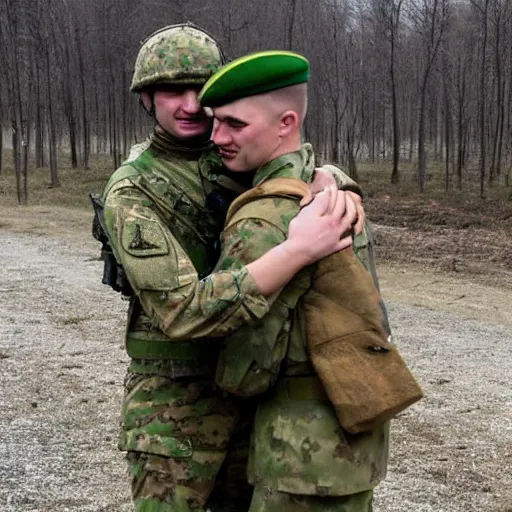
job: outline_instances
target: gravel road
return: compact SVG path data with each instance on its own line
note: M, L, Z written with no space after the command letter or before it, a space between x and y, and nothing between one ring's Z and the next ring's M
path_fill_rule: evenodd
M121 345L126 303L100 283L101 264L97 259L98 247L91 242L0 230L0 314L1 318L0 353L0 504L1 512L130 511L128 482L122 457L116 448L119 407L127 358ZM393 424L391 458L387 480L376 491L375 512L512 512L512 370L510 326L465 319L463 315L411 305L405 302L388 302L395 339L426 392L426 398L401 415ZM512 293L507 292L508 305L512 303ZM386 283L394 281L387 272Z

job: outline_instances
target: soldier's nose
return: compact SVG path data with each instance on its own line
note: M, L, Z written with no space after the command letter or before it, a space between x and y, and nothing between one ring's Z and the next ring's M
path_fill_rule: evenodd
M184 110L188 113L196 113L200 111L201 107L199 102L197 90L193 89L187 89L184 94L183 106L183 110Z
M223 124L216 119L214 121L211 139L215 144L219 146L228 145L230 142L230 138L228 133L226 129L224 129Z

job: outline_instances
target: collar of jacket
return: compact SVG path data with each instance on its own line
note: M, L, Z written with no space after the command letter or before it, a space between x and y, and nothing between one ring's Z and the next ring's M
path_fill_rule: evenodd
M197 137L189 139L182 139L175 137L168 133L155 129L150 137L151 145L152 147L163 154L173 152L188 155L201 153L207 151L211 151L214 147L209 138L209 133L205 136Z
M284 154L265 164L256 171L253 180L253 186L256 186L269 179L284 177L298 179L306 182L310 182L312 178L315 166L315 160L312 146L308 143L304 143L300 150Z

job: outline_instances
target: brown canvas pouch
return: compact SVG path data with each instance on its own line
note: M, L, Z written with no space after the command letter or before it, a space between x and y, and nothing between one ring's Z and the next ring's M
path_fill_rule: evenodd
M358 260L352 250L348 249L324 259L318 264L311 289L303 298L308 353L315 368L336 411L342 427L350 433L358 433L371 430L393 417L423 396L421 389L394 345L388 341L383 325L382 309L379 304L380 296L370 275Z

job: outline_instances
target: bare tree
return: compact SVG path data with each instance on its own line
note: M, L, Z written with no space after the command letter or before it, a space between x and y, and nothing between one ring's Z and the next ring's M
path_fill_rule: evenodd
M492 0L490 21L492 30L492 44L494 56L495 102L496 109L495 114L495 121L493 131L493 138L492 159L489 174L489 183L491 186L495 179L501 175L502 157L506 110L506 105L505 96L507 93L507 84L511 81L510 70L506 69L507 55L507 49L510 45L511 39L511 33L510 26L512 22L512 6L509 1L505 2L498 0Z
M0 6L0 45L3 50L4 75L6 75L7 95L11 124L13 158L16 180L17 199L20 204L26 204L27 200L28 135L27 105L22 100L22 64L27 62L20 59L21 52L18 47L21 43L23 30L21 23L26 17L19 11L25 11L25 4L20 2L16 3L12 0L3 0Z
M452 163L453 124L452 109L452 102L451 98L452 94L452 88L451 71L446 53L443 51L442 60L442 89L443 103L444 135L445 157L445 191L448 192L450 185L450 178Z
M143 38L164 25L190 20L212 32L221 42L230 58L259 49L288 48L304 53L311 61L310 106L304 134L322 156L348 166L348 171L356 176L358 163L364 159L389 165L393 184L400 180L400 158L417 161L419 189L426 190L427 158L444 159L445 186L448 190L453 172L459 188L474 175L463 170L478 167L482 196L488 181L509 184L512 161L512 2L508 0L463 0L448 4L449 0L344 0L288 0L278 3L267 0L240 3L233 0L180 0L170 4L167 0L0 0L0 64L4 73L0 86L0 127L11 130L17 194L20 203L27 201L29 162L33 156L36 166L50 165L52 185L58 186L59 148L68 148L71 167L89 168L92 151L111 154L111 167L119 165L131 144L145 136L152 123L128 91L136 53ZM0 168L2 151L8 143L0 137Z
M4 116L5 108L3 102L4 93L2 85L0 83L0 175L2 174L3 164L3 151L4 147L3 140L4 123L5 121ZM2 66L2 54L0 51L0 66Z
M419 110L418 133L418 173L419 187L421 192L425 192L426 180L426 159L425 136L427 96L429 81L435 60L436 60L448 19L448 0L422 0L410 2L410 18L414 27L421 39L424 54L420 56L423 62L423 66L419 92L420 99Z
M344 10L340 9L341 4L330 1L325 3L324 8L321 12L322 18L321 34L322 50L321 57L322 67L326 71L325 82L323 82L323 95L325 99L324 107L330 114L330 139L326 146L326 153L330 159L336 162L342 162L341 154L343 143L343 122L349 105L350 97L345 87L344 64L348 49L345 39L349 17L349 7L345 3Z
M392 164L391 183L397 184L400 178L399 173L400 147L400 124L398 112L398 101L396 69L397 49L399 38L399 31L401 11L403 0L373 0L372 7L375 29L382 36L377 39L378 44L384 48L385 58L387 63L389 82L389 90L391 98L392 142Z
M478 110L480 146L479 165L480 187L480 196L484 197L485 176L486 164L486 125L485 121L486 107L486 100L487 92L486 88L487 66L488 30L489 20L489 10L490 0L482 0L481 4L475 0L470 1L479 15L481 24L480 68L479 81L479 108Z
M475 63L475 43L471 33L466 28L472 24L469 11L460 9L454 19L454 23L444 50L446 58L450 60L454 82L454 105L456 120L456 144L457 150L456 167L457 184L459 191L462 187L462 180L463 170L466 164L467 146L471 117L470 109L472 92L474 88L471 82L472 73Z
M40 49L46 81L46 104L48 135L49 158L50 170L50 185L52 188L59 187L60 183L58 169L56 118L55 110L56 108L56 102L54 98L55 90L54 81L52 81L52 70L53 69L55 54L51 52L57 48L54 31L55 23L55 17L53 0L39 0L38 5L38 16L41 21L38 25Z

